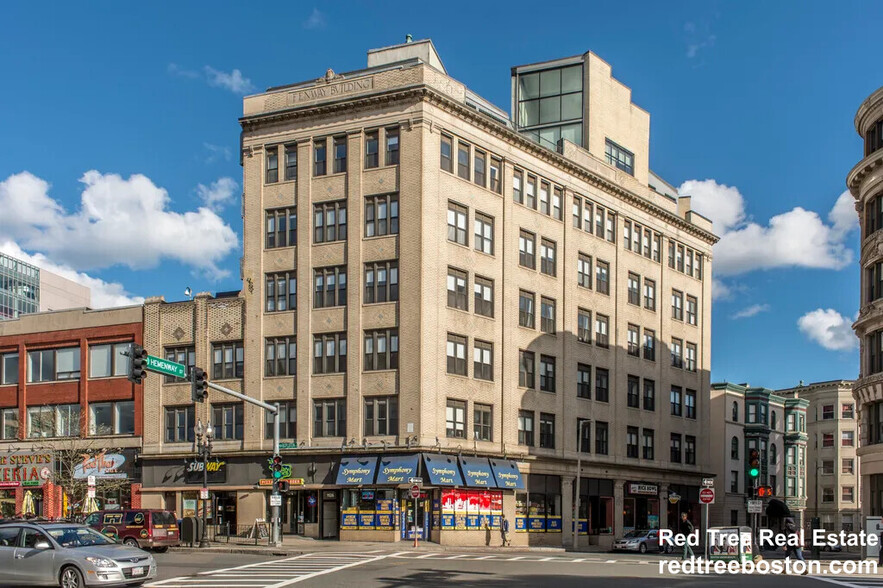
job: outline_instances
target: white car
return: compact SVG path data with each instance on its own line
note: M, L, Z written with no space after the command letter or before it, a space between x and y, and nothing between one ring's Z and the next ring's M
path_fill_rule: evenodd
M656 528L651 530L635 530L628 533L623 537L614 541L613 546L613 551L633 551L641 553L645 553L648 551L660 551L659 540L659 532Z

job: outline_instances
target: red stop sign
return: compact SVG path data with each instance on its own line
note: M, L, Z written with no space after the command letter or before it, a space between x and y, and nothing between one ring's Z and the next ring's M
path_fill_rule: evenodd
M705 504L710 504L714 503L715 493L713 488L704 488L700 490L699 499L700 503Z
M421 493L421 490L419 485L415 484L411 486L410 491L410 496L415 499L419 497Z

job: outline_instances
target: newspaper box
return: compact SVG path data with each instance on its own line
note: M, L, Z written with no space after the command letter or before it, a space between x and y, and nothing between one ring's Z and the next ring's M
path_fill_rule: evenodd
M709 560L734 561L747 562L752 560L752 549L753 539L750 526L732 526L728 527L711 527L708 534Z

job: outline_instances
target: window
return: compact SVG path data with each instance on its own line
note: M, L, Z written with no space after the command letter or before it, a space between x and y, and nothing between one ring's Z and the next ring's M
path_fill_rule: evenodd
M644 328L644 340L643 351L644 359L655 361L655 331Z
M533 293L521 290L519 294L519 326L530 328L535 328L535 297Z
M520 410L518 418L518 441L519 445L534 446L534 413L530 411Z
M452 152L453 139L446 135L442 135L440 145L440 166L442 170L453 173Z
M192 346L168 347L165 350L165 359L183 364L186 368L187 375L195 364L195 347L191 345ZM164 376L164 383L176 383L189 382L189 377L179 378L172 376Z
M267 312L287 311L296 309L297 291L296 270L290 272L286 272L274 274L267 274L266 279L266 288L265 292L266 300L265 308Z
M523 204L524 199L523 196L523 172L516 169L513 173L513 199L516 203Z
M854 431L841 431L841 447L854 447Z
M525 205L532 209L536 210L536 189L537 177L528 174L526 189Z
M133 401L118 401L120 402L90 403L89 408L89 435L130 435L135 433L135 414Z
M489 342L474 340L473 351L474 364L473 377L479 379L493 381L493 344Z
M656 310L656 292L655 281L645 278L644 283L644 307L649 310L654 311Z
M609 264L604 261L598 260L596 264L596 291L601 294L609 295Z
M462 336L449 333L447 337L447 373L466 376L467 375L466 350L466 338Z
M822 475L834 475L834 460L824 460L822 463Z
M89 350L90 354L90 378L108 377L127 376L130 370L130 358L126 354L131 351L132 343L123 343L96 345L90 346Z
M671 365L676 368L683 368L682 344L682 340L676 338L672 338L671 349Z
M328 333L313 336L314 347L314 374L346 373L347 340L346 333Z
M8 409L3 409L0 413L0 419L2 419L2 427L0 430L1 438L5 440L13 440L18 438L19 434L19 412L17 408L12 408Z
M591 257L579 252L578 261L578 285L587 288L592 288L592 262Z
M670 401L671 415L676 416L682 416L682 389L677 386L672 386L670 393Z
M697 419L696 406L696 390L686 389L684 399L685 413L685 417L691 419Z
M643 429L643 459L651 460L655 459L654 454L655 438L655 434L654 430L648 429Z
M628 304L640 305L640 276L634 273L630 272L628 274L627 282Z
M770 445L770 455L769 462L772 466L778 463L777 447L775 443Z
M850 420L854 419L854 403L844 403L841 407L841 418Z
M276 376L294 376L297 372L297 353L296 336L293 335L288 337L274 337L265 339L265 376L269 377Z
M493 441L493 437L492 433L493 427L493 406L475 403L474 406L474 417L473 421L474 433L474 439L485 441Z
M535 386L535 354L529 351L519 350L519 386L533 389Z
M177 443L192 442L195 436L194 427L196 423L195 418L195 406L189 406L165 407L165 420L166 428L165 441L169 443Z
M285 163L286 167L285 172L285 180L297 180L297 145L285 145Z
M595 389L595 400L602 402L609 402L609 370L606 368L596 368L595 377L596 382Z
M732 411L731 420L734 422L739 422L739 415L738 404L735 400L732 404Z
M489 317L493 317L494 293L494 284L492 280L479 276L475 276L474 281L474 309L476 314Z
M644 379L644 387L643 406L644 410L655 411L655 380Z
M688 371L695 372L697 368L696 357L696 345L688 342L685 347L685 359L684 368Z
M822 408L822 420L830 420L834 419L834 405L824 405Z
M696 297L691 296L687 294L686 301L686 319L688 324L693 325L697 325L697 301Z
M394 260L392 261L384 261L365 264L365 287L364 300L366 304L397 301L399 292L398 279L398 262Z
M280 439L297 439L297 411L295 402L279 402ZM274 414L265 411L265 439L273 439L274 435Z
M399 203L397 194L366 196L365 207L365 237L371 237L398 234L399 230Z
M7 385L17 384L19 380L19 357L18 353L8 353L0 355L0 384Z
M630 323L627 327L627 354L637 357L640 356L639 333L639 327Z
M556 301L550 298L542 297L541 300L541 331L545 333L554 334L556 333Z
M835 498L834 497L834 488L827 487L829 488L823 488L822 493L822 502L827 503L834 502Z
M636 376L628 375L627 380L627 406L631 408L640 408L640 379Z
M381 436L390 435L398 435L399 431L398 420L398 399L395 395L386 397L373 397L364 399L364 435L369 436L377 435Z
M324 176L326 173L327 143L326 139L322 139L314 141L314 176Z
M492 256L494 252L493 244L494 228L494 221L492 217L476 212L474 221L475 237L475 249Z
M519 237L519 264L523 267L531 269L536 269L535 252L535 237L532 233L522 230Z
M314 205L314 242L319 243L346 240L347 236L347 228L346 201L338 201L319 204Z
M465 432L466 422L465 418L466 406L466 402L457 400L448 399L446 407L446 436L450 438L458 438L465 439Z
M676 290L672 290L671 303L672 301L672 318L676 320L683 320L683 293Z
M677 262L677 270L684 273L684 253L685 249L683 245L678 244L676 252L677 254L676 258Z
M457 173L459 177L465 180L470 180L470 167L469 154L470 148L469 144L463 142L458 140L458 148L457 153L458 165L458 169Z
M555 449L555 414L541 413L540 416L540 448Z
M314 287L313 308L327 308L346 305L347 285L346 266L338 266L336 267L318 268L314 269Z
M854 474L854 460L850 458L850 459L843 458L842 463L841 473L850 475Z
M553 187L552 205L552 209L551 216L558 220L562 220L562 209L563 193L563 189L557 186Z
M327 399L325 400L314 400L313 405L314 410L313 437L346 437L346 403L345 399Z
M599 455L608 455L608 422L596 421L595 424L595 453Z
M244 351L242 342L230 342L228 343L218 343L212 344L213 367L212 374L212 379L224 379L243 378L244 356Z
M541 272L554 277L557 275L556 260L556 244L553 242L546 239L542 239L540 252L541 260Z
M552 392L556 392L556 358L552 356L542 355L540 357L540 389L543 391Z
M854 501L854 487L850 486L842 486L842 501L845 502L850 502L850 503Z
M681 463L681 435L672 433L670 437L670 461L674 463Z
M75 379L80 379L80 347L69 347L71 348L55 349L28 352L28 383L46 382Z
M447 306L453 308L468 311L468 302L467 287L468 277L465 272L449 267L447 277Z
M577 368L577 397L587 399L591 399L591 366L582 363L578 363Z
M582 134L580 120L582 113L582 65L575 65L570 67L549 69L542 71L518 75L518 115L517 120L519 128L539 127L525 133L531 138L545 147L555 149L560 139L566 139L578 145L582 145Z
M748 412L746 422L752 424L757 422L757 405L753 403L747 405Z
M577 444L578 451L584 453L589 453L591 450L591 421L587 419L577 418L577 431L578 435Z
M486 170L487 156L485 152L475 149L474 152L474 171L473 180L475 184L486 188Z
M607 163L614 166L630 175L634 175L634 154L608 139L605 140L605 152Z
M266 249L278 248L295 246L297 233L297 216L296 207L278 208L277 209L267 210L265 214L266 230Z
M600 347L604 348L608 348L609 341L608 338L608 327L609 321L608 317L604 315L596 314L596 329L595 344Z
M278 181L278 146L268 146L266 149L266 183L274 183Z
M696 465L696 437L688 435L684 439L684 463L688 465Z
M578 311L578 341L584 343L591 343L592 339L592 319L590 311L580 308Z
M731 459L735 460L739 459L739 442L737 437L733 436L731 439Z
M462 245L467 246L467 222L468 212L467 208L453 202L449 202L447 215L448 229L448 240Z
M385 130L386 142L386 160L385 162L387 166L398 165L400 160L400 134L398 128L389 128Z
M379 135L378 131L370 132L365 134L365 160L364 167L367 169L379 167Z
M490 189L494 192L500 194L501 192L501 184L502 160L495 157L491 157L490 172Z
M346 137L336 137L333 139L334 153L334 174L347 172L347 146Z
M368 371L377 370L398 369L398 352L399 338L397 329L387 329L385 330L366 331L364 338L364 365L363 370Z

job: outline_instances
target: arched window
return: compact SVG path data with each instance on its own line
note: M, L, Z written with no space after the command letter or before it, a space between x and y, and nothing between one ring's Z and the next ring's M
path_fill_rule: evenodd
M772 411L771 416L771 428L775 430L777 426L777 415L775 411Z
M739 444L737 436L733 436L731 442L731 459L739 459Z
M732 405L732 419L735 423L739 421L738 414L738 404L735 400Z
M770 465L775 465L777 462L777 449L775 444L774 443L770 445Z

